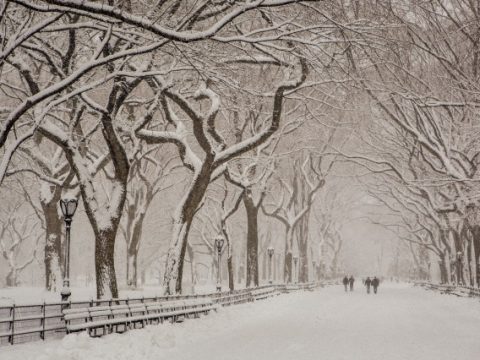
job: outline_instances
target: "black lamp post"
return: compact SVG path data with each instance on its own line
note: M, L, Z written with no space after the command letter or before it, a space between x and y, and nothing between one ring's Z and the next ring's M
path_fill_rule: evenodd
M77 206L77 199L73 198L68 199L60 199L60 207L64 218L66 229L65 255L64 258L64 272L63 287L61 293L61 301L68 301L71 295L70 284L70 233L72 220L76 210Z
M274 254L274 248L272 247L268 247L267 249L267 253L269 257L269 283L272 284L273 282L272 273L272 258Z
M294 262L294 283L297 283L298 281L298 272L297 268L298 260L298 256L294 256L293 258Z
M225 241L223 237L220 235L214 239L215 248L217 251L218 260L217 273L217 281L216 288L217 292L221 292L221 255L223 246Z

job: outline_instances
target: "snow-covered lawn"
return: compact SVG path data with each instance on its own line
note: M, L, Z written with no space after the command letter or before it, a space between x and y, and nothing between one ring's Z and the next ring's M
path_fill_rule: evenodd
M480 360L480 303L479 299L459 298L427 291L407 285L385 285L381 287L378 295L367 295L362 288L352 293L345 293L342 286L334 286L311 292L299 292L249 304L230 307L197 320L187 320L182 324L150 326L145 329L93 339L83 334L66 336L63 340L36 343L0 348L1 360L34 359L38 360L109 359L153 359L230 360L238 359L333 360L340 359L363 360L394 360L398 359L421 360Z

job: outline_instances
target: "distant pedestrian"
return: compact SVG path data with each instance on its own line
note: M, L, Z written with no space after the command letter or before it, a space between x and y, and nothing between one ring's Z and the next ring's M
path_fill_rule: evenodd
M379 285L379 279L376 277L375 276L371 282L371 284L373 288L375 294L377 294L377 290Z
M345 288L345 292L347 292L348 289L346 288L348 288L349 280L346 274L345 277L343 279L343 283Z
M350 291L353 291L354 283L355 280L353 276L354 275L350 276L349 281Z
M365 281L365 285L367 289L367 294L370 294L370 287L372 284L372 279L371 281L370 277L367 277Z

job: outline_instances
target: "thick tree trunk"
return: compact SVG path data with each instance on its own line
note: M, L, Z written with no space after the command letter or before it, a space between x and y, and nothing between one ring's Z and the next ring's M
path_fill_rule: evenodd
M6 277L6 286L9 287L14 287L18 285L17 282L17 277L18 273L16 269L10 269Z
M97 232L95 242L95 261L96 277L97 297L98 299L107 298L118 298L118 290L115 270L114 261L115 238L117 230L118 224L113 229L101 230Z
M128 242L127 247L127 267L126 271L127 283L128 286L136 288L138 285L138 256L143 229L143 223L145 216L144 212L134 219L132 226L131 237Z
M299 223L297 228L298 244L299 257L298 264L299 267L298 272L298 281L301 283L307 283L309 279L308 252L309 243L308 240L309 228L308 230L310 212L308 211L302 218Z
M290 283L294 280L293 267L293 255L292 251L293 241L293 234L294 236L293 229L289 226L286 230L285 246L284 265L284 283Z
M442 284L449 283L449 279L448 270L447 271L448 266L446 263L445 255L443 253L441 256L440 254L439 266L441 281Z
M191 283L191 293L195 295L196 290L197 280L196 263L195 258L195 254L192 247L189 245L187 245L187 249L188 255L190 261Z
M55 291L61 288L62 286L64 259L64 254L62 244L63 227L64 223L58 212L58 205L60 198L60 189L55 189L51 190L48 184L42 184L42 190L43 194L40 200L45 221L45 241L44 254L45 276L45 288L50 291ZM43 188L44 186L49 188Z
M113 189L110 204L115 204L115 208L108 209L108 211L100 212L97 207L96 200L91 200L86 189L81 186L82 197L85 210L93 229L95 237L95 269L96 291L98 299L111 298L118 298L118 289L114 261L114 255L116 235L118 230L120 219L125 201L126 187L125 183L120 183Z
M174 229L171 244L167 254L166 266L164 276L164 290L166 295L172 295L176 293L181 293L182 287L183 265L186 251L186 247L188 239L188 235L192 219L187 219L181 216L175 220ZM181 204L180 207L189 206L186 204ZM183 213L183 208L179 210Z
M307 283L309 279L307 278L309 277L308 270L308 242L301 239L300 241L299 252L299 282L302 283Z
M237 279L238 277L238 283L240 284L244 281L245 277L245 268L244 261L245 257L241 255L240 259L237 270L238 270L238 274Z
M277 256L275 253L272 258L272 279L274 283L277 281Z
M210 269L210 276L209 278L212 284L214 284L216 283L217 261L217 256L214 256L212 251L210 255L211 260Z
M455 275L457 284L465 284L464 273L463 275L464 262L463 255L464 251L463 246L463 239L457 231L452 229L451 232L453 238L455 253L454 252L455 258Z
M234 278L234 274L233 257L230 255L227 260L228 277L229 289L230 291L234 291L235 287Z
M337 277L338 267L337 261L337 257L335 254L332 260L331 267L331 274L332 278L333 278Z
M128 249L127 252L127 266L126 270L127 284L130 287L137 288L138 284L138 251L135 249Z
M476 270L476 282L478 287L480 287L480 226L476 225L477 226L472 227L473 244L474 262L475 260Z
M466 254L467 258L465 263L466 265L467 277L469 280L469 286L474 286L474 272L475 272L472 252L472 244L473 242L470 236L466 236L465 238L466 244Z
M63 260L62 251L61 240L59 234L51 233L47 229L46 234L46 241L44 249L45 281L45 288L49 291L56 291L62 287L62 283L63 273L62 268Z
M208 154L200 171L195 175L189 188L185 196L176 209L174 220L174 228L172 238L167 256L165 273L164 278L164 287L165 294L169 295L182 292L182 283L184 262L189 232L196 211L203 199L210 182L210 177L214 169L212 167L213 156Z
M259 208L255 206L252 195L253 195L250 190L246 190L243 196L243 200L247 216L247 248L246 252L247 256L246 263L247 268L246 271L246 287L259 286L258 261L258 212Z
M292 283L293 265L293 257L292 252L288 251L285 253L284 270L284 282L287 283Z

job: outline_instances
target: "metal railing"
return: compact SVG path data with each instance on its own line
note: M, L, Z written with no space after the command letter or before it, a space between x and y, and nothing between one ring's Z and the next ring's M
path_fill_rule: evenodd
M281 284L269 285L252 288L206 294L144 297L111 299L67 302L54 302L35 304L27 304L4 306L0 306L0 345L17 344L40 340L60 338L66 334L66 327L62 312L66 308L76 308L111 305L126 305L140 303L163 302L183 299L206 298L211 298L214 303L223 306L239 304L252 301L252 290L274 287L278 292L285 293L291 291L312 289L323 285L319 283L309 283L307 284L293 284L285 285Z

